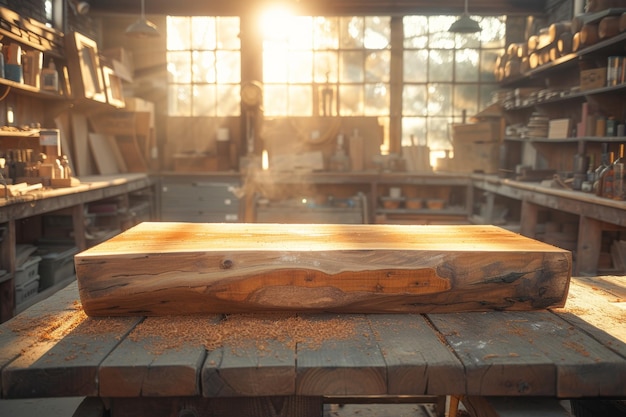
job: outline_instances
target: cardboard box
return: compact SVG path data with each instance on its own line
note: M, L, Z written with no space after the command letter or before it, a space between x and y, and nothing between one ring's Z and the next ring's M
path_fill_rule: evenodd
M482 142L462 141L454 143L454 158L446 165L448 171L462 173L468 173L479 172L487 174L493 174L498 173L499 166L500 142L493 141L489 142Z
M581 91L589 90L599 88L605 87L607 84L607 67L599 68L585 70L581 70L580 75L580 87Z
M453 125L453 142L462 141L484 142L499 141L500 139L500 123L492 122L479 122L481 123L467 124L461 124Z

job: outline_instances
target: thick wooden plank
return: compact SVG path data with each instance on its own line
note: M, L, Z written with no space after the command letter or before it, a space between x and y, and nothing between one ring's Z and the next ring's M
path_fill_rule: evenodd
M421 315L369 315L368 319L381 350L387 367L388 391L389 395L445 395L464 392L464 371L463 366L446 344Z
M279 396L295 395L296 367L296 357L295 346L289 346L291 341L272 340L275 336L268 333L265 338L255 340L232 342L212 350L208 354L203 366L201 375L202 395L206 397ZM237 317L243 332L246 328L253 329L259 329L253 322L257 320L272 320L271 318ZM280 323L289 324L284 318L274 318Z
M360 313L383 312L435 312L536 309L564 305L571 271L571 254L567 251L491 226L310 225L143 223L75 257L81 300L88 315L153 315L209 312L216 313L280 310Z
M387 394L386 364L373 332L370 327L366 316L356 315L341 315L347 331L353 332L350 338L339 340L322 340L320 346L301 344L297 346L297 370L296 391L298 395L312 396L325 395L329 396L380 395ZM332 316L319 316L316 320L331 320Z
M136 327L104 361L100 367L98 375L100 383L99 395L105 397L127 397L150 396L156 397L191 396L200 395L199 374L206 354L202 336L206 322L213 322L216 317L169 317L147 318Z
M540 351L523 335L518 335L510 323L518 317L509 312L487 312L480 313L433 314L428 316L461 361L465 369L465 391L466 395L554 396L556 392L556 374L554 362ZM527 320L531 313L526 313Z

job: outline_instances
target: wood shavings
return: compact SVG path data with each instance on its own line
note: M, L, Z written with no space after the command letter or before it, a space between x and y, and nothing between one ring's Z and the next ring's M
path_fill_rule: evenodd
M8 322L7 326L14 332L34 338L36 342L51 341L60 340L81 324L87 317L82 309L82 305L78 302L74 302L69 310L64 310L54 314L48 314L35 318L27 316L18 316Z
M170 316L150 318L137 326L128 337L135 342L150 342L148 348L154 353L160 353L167 349L177 349L183 346L198 345L203 346L210 351L226 346L236 349L253 347L261 351L268 350L271 341L277 341L293 349L299 344L312 348L319 348L323 342L331 340L347 340L355 335L356 320L348 320L344 317L319 320L312 317L277 313L265 314L234 314L223 316Z

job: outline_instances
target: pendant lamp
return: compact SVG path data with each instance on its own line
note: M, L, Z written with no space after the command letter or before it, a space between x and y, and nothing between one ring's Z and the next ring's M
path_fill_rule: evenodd
M454 22L450 27L448 32L466 34L479 32L481 29L479 23L474 20L470 18L468 11L468 0L465 0L465 7L464 12L457 21Z
M145 16L145 9L144 0L141 0L141 15L139 19L126 28L126 35L130 37L140 38L157 37L160 35L155 24L147 20Z

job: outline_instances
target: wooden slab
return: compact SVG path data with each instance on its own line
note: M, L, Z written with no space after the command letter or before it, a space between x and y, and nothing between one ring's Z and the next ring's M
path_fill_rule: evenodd
M76 255L75 262L81 300L86 313L93 316L285 311L326 311L350 313L410 312L414 313L497 310L529 310L564 305L572 269L570 252L491 226L323 225L146 223L131 228L104 243Z

